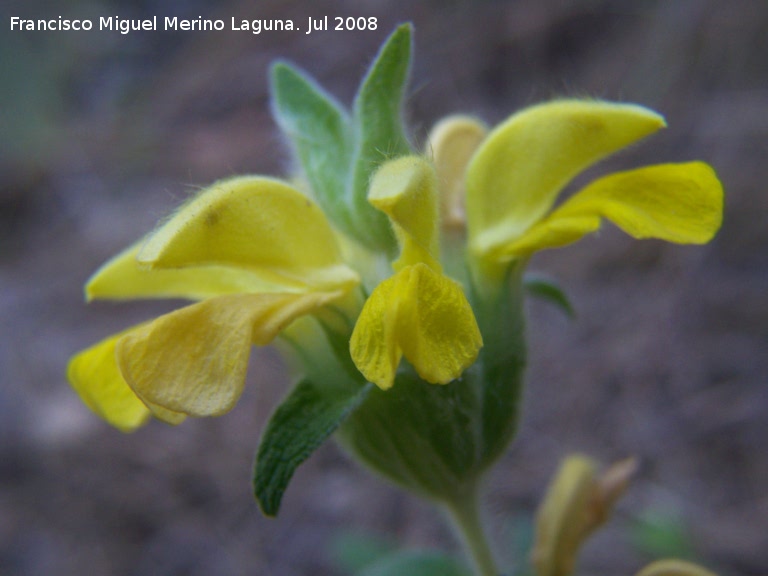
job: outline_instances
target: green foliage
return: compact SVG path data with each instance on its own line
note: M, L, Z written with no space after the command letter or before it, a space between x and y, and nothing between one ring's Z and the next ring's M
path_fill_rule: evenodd
M522 308L523 300L522 270L520 265L514 265L507 271L505 280L499 289L483 294L477 284L471 283L470 297L479 327L483 335L484 345L474 368L468 373L478 381L477 387L482 391L482 413L477 417L482 426L483 452L482 469L486 468L502 455L516 434L519 422L525 365L527 361L527 351L525 337L525 322Z
M395 546L390 540L370 534L357 531L347 531L338 535L332 542L332 553L335 563L346 573L358 573L375 562L395 552Z
M471 571L452 557L437 552L421 551L404 551L386 557L370 565L357 575L360 576L471 576Z
M393 253L396 246L387 217L367 202L368 183L373 172L386 160L411 153L402 119L401 109L410 67L412 26L404 25L396 29L384 44L359 88L351 115L307 76L285 63L276 64L272 69L271 84L274 115L279 125L289 138L297 154L304 172L324 210L342 230L370 248Z
M576 312L564 290L553 280L537 274L525 274L524 279L524 286L529 294L556 306L570 318L576 317Z
M339 440L358 458L386 477L400 485L421 494L441 500L451 500L464 496L468 486L472 486L477 475L482 448L478 434L479 398L473 383L465 378L442 386L429 385L417 377L409 367L400 371L392 388L385 391L375 388L339 429Z
M691 559L695 556L694 551L694 546L689 533L680 517L668 511L651 510L640 517L632 528L631 533L631 541L638 550L650 558L667 557L686 559Z
M367 200L368 186L371 174L386 160L409 154L413 152L405 134L402 117L402 102L410 68L412 26L408 24L398 27L383 46L360 87L354 103L355 132L358 138L352 182L354 208L359 217L360 233L368 233L373 228L375 237L390 233L390 224L381 212L371 208Z
M271 516L277 514L283 494L296 468L310 456L337 428L368 394L370 386L331 389L317 384L309 380L302 380L292 391L275 412L267 425L257 455L254 474L254 489L256 498L265 514Z
M397 550L391 540L368 534L361 534L357 532L345 532L333 541L333 557L343 572L360 576L471 576L471 571L453 557L439 552L428 550Z
M507 555L514 563L508 572L517 576L533 576L533 571L530 562L530 553L533 548L535 539L535 529L533 516L521 513L509 515L504 524L504 536L505 548L510 551Z
M286 63L277 63L272 67L271 82L274 116L284 133L289 136L316 198L328 213L336 217L336 221L345 231L350 232L353 225L342 193L347 186L349 168L351 164L354 150L354 139L351 122L341 105L337 103L312 80Z

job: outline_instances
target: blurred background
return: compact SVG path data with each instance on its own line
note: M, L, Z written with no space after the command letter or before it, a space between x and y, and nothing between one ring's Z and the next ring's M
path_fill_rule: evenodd
M594 1L352 1L228 0L22 2L4 1L0 40L0 566L2 575L344 575L333 556L334 543L345 530L384 535L401 547L457 549L451 534L431 509L359 469L331 442L299 469L277 520L262 518L250 492L251 464L261 427L291 381L286 368L272 349L254 349L246 396L227 417L185 423L176 429L156 422L129 436L108 427L81 405L64 378L69 356L117 330L170 309L179 303L83 303L82 284L103 261L150 229L183 198L216 179L239 173L285 174L289 168L285 146L270 116L266 80L270 62L279 57L298 63L347 105L378 46L398 22L415 22L415 59L407 109L417 143L440 116L457 111L471 112L494 124L519 107L558 95L589 96L643 103L665 114L670 128L604 163L589 174L647 163L702 159L715 166L727 190L725 224L714 242L701 248L632 241L611 227L569 249L539 254L530 267L559 280L578 311L574 321L542 303L529 304L531 360L525 417L519 439L489 479L488 513L501 549L510 555L530 536L530 517L561 457L578 450L607 463L634 454L642 461L637 480L608 528L585 547L581 574L630 575L653 558L672 554L696 559L725 575L768 575L768 82L768 4L762 0ZM375 16L379 29L365 32L218 32L10 32L10 17L179 18L290 18L304 26L308 16Z

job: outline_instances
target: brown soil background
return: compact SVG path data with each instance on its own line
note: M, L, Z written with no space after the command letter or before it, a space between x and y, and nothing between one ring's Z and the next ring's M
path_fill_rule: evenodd
M250 469L260 430L290 379L274 351L254 350L247 393L231 415L172 428L155 422L131 436L110 429L82 406L63 378L68 356L100 338L170 307L169 303L83 304L82 283L101 262L149 229L181 199L212 180L245 171L280 175L288 169L284 146L269 115L266 81L269 62L279 57L297 62L346 104L380 43L399 21L415 22L415 60L407 109L418 142L437 118L455 111L475 112L493 124L521 106L558 95L586 95L643 103L664 113L669 129L598 167L597 172L647 163L704 159L716 167L727 191L725 224L715 241L701 248L632 241L611 227L569 249L538 255L531 267L559 279L579 312L575 322L539 302L529 305L531 360L525 419L519 439L489 479L488 511L502 550L511 548L504 518L530 516L561 456L579 450L607 462L635 454L642 460L640 475L609 528L585 548L580 574L630 575L651 558L629 536L640 518L652 514L675 518L694 545L696 557L724 574L768 575L768 86L768 3L761 0L439 2L327 1L204 2L70 3L65 10L44 3L13 0L3 7L0 144L0 575L338 575L327 549L343 528L387 534L404 546L457 548L451 534L432 510L365 473L329 442L298 471L277 521L261 518L250 492ZM379 28L369 32L281 33L10 33L9 18L61 15L133 17L291 18L304 27L307 16L377 16Z

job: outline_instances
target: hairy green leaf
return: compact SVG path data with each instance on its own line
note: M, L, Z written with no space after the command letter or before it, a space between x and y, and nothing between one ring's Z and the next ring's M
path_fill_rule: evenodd
M354 124L357 137L352 184L352 198L356 212L361 218L361 229L374 239L385 239L387 243L394 245L389 223L384 215L370 206L367 200L368 186L371 175L385 160L413 153L403 126L402 105L410 69L412 25L406 24L397 28L384 44L360 86L354 104ZM379 247L386 247L379 241Z
M339 227L349 232L351 225L350 205L346 196L354 149L354 141L351 122L342 106L338 103L310 78L286 63L277 63L271 69L271 84L273 112L280 127L289 138L296 152L305 175L313 189L318 202Z
M288 135L317 200L339 228L369 248L395 253L396 244L388 218L368 203L367 196L371 175L385 160L412 153L403 124L401 110L410 67L412 25L406 24L397 28L383 45L358 90L351 119L339 104L310 78L288 64L279 63L272 67L271 86L274 116L282 130Z
M477 371L472 371L469 375L477 380L477 385L482 391L482 414L479 418L483 426L482 457L481 469L487 468L502 455L517 432L521 410L524 374L527 358L525 335L525 320L522 307L523 302L522 269L514 267L509 272L503 288L491 294L481 295L477 285L473 281L469 294L484 341L477 363Z
M442 386L428 384L419 378L410 367L403 367L398 373L393 388L384 391L375 387L352 416L340 427L338 437L341 443L369 466L396 483L418 493L440 500L451 500L466 494L468 487L475 482L482 453L479 417L481 408L479 391L472 379L462 378Z
M291 392L277 409L268 423L258 450L255 466L254 479L255 496L264 514L274 517L278 512L282 496L297 467L315 451L362 402L370 390L371 385L345 388L340 387L330 388L304 379Z

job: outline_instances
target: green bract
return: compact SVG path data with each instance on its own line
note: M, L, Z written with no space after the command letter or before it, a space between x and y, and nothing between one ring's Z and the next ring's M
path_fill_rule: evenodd
M384 44L359 89L351 113L338 104L309 77L286 63L278 63L272 68L271 82L275 119L292 143L315 198L338 228L368 248L391 252L395 250L394 238L386 218L367 202L368 186L372 173L388 159L408 154L412 152L402 121L402 101L410 67L411 51L411 26L405 25L397 29Z

